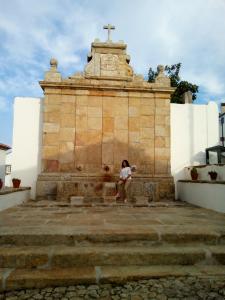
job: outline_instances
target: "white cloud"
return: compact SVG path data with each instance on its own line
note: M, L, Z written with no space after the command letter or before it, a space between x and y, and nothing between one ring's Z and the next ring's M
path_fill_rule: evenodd
M210 95L219 96L223 95L223 93L225 97L225 83L223 79L213 72L213 70L211 71L206 70L205 72L199 72L202 70L196 70L196 73L188 72L184 72L183 75L184 76L186 80L191 81L199 86L203 88L205 93Z
M92 1L88 0L29 0L18 0L8 1L0 0L0 37L1 41L0 52L0 119L4 113L10 128L12 121L12 101L15 96L41 96L42 92L38 81L43 79L45 71L49 69L49 61L52 56L58 59L59 69L65 78L77 71L82 71L86 62L86 56L90 49L91 43L96 37L106 41L107 33L102 29L103 25L111 23L117 27L112 34L113 41L124 40L128 45L127 53L131 55L131 64L136 72L146 75L150 66L155 67L159 64L171 64L182 62L181 78L187 80L200 86L200 94L202 98L198 101L203 103L210 99L219 103L225 100L225 39L223 38L225 30L225 0L217 0L114 0L110 2L103 0ZM7 139L5 143L11 143Z
M109 3L103 0L87 1L71 0L57 1L34 1L16 0L7 2L2 0L0 15L0 36L1 40L0 61L0 92L2 96L5 91L13 96L22 95L40 95L41 91L38 86L38 80L42 79L45 71L49 68L49 57L56 57L59 63L59 67L64 76L68 76L78 70L82 70L85 64L85 56L90 50L90 43L97 37L106 40L106 32L103 31L102 26L110 22L116 26L116 30L112 33L113 41L124 39L128 46L128 52L131 56L131 64L138 73L146 74L150 66L155 67L159 64L169 64L183 62L183 78L200 85L209 93L225 94L224 78L225 68L225 41L223 37L225 30L225 2L221 0L181 0L160 0L156 1L150 0L114 0Z
M225 103L225 97L222 98L214 99L214 102L216 102L220 110L221 106L221 103Z
M21 94L26 94L31 95L38 90L38 80L42 79L45 71L49 68L49 61L51 57L56 57L59 62L59 69L67 76L79 69L83 69L83 63L81 60L81 53L85 48L87 53L89 46L96 33L100 19L95 13L90 12L77 1L65 1L61 2L57 1L32 1L26 2L22 0L15 0L13 4L5 2L1 7L0 16L0 37L2 41L0 52L0 93L9 92L14 96Z

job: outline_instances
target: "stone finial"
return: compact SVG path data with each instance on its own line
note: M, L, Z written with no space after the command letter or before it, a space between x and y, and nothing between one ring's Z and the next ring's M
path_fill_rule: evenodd
M52 69L56 70L58 65L58 63L57 59L53 58L50 59L50 63L51 69Z
M158 65L157 67L158 75L161 74L163 74L165 77L164 72L165 69L163 65Z
M45 73L45 81L56 82L60 82L62 79L60 72L59 73L57 69L58 63L57 59L53 58L51 58L50 61L50 70L46 72Z
M169 87L171 85L170 82L170 78L164 74L164 71L165 69L163 65L158 65L157 68L158 74L155 79L155 83L159 84L160 86L164 86Z

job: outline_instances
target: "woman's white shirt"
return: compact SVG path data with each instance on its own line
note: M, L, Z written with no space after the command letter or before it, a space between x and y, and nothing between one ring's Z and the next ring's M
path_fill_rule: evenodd
M122 168L120 172L120 178L124 179L128 179L126 178L130 175L129 179L130 178L131 180L131 168L129 167L124 167L126 168Z

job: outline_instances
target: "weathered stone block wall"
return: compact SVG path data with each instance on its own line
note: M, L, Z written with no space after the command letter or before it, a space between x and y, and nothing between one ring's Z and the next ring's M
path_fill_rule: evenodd
M104 167L108 166L110 175L118 176L122 160L127 159L131 165L137 165L137 173L132 177L140 178L137 184L142 191L146 180L157 186L158 194L155 200L164 198L171 193L170 160L170 95L173 91L170 85L170 79L165 75L163 66L158 66L158 73L154 83L146 82L142 76L134 74L133 70L129 63L130 59L126 52L126 45L122 43L101 42L97 41L92 43L91 52L88 56L88 62L83 73L77 73L63 80L57 69L57 61L51 58L50 69L45 75L45 80L40 82L45 95L44 104L43 146L42 153L42 173L38 180L38 196L50 195L54 198L55 191L49 188L47 193L45 189L49 174L51 178L50 182L54 183L56 187L65 186L63 182L67 180L63 177L54 181L51 176L55 174L73 174L73 181L78 183L80 178L88 185L92 184L90 178L94 179L96 184L101 181ZM66 191L58 193L57 199L61 198ZM73 192L79 196L80 190ZM69 202L68 195L64 198Z
M97 198L100 198L107 203L107 198L104 192L104 181L103 176L90 176L80 175L73 173L44 173L39 176L37 184L37 199L40 200L45 199L69 202L72 196L81 196L91 201ZM174 185L172 177L153 177L149 178L148 176L136 175L132 180L129 193L129 201L137 202L139 197L144 198L149 202L154 201L158 201L172 199L174 198ZM118 178L117 176L112 176L110 180L114 185ZM114 193L111 197L115 195Z
M154 175L159 176L170 174L170 92L136 91L132 91L105 90L92 88L86 89L45 88L44 111L43 142L43 172L62 172L89 173L100 174L104 165L108 165L112 173L118 173L122 159L128 159L131 164L137 165L138 174Z

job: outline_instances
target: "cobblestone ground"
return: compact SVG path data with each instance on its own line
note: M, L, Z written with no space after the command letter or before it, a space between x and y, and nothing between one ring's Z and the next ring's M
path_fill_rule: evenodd
M29 299L36 300L40 299L51 300L57 299L58 300L70 300L91 299L118 300L122 299L137 300L176 300L181 299L186 300L205 299L209 300L213 299L220 300L225 299L225 279L217 277L209 278L183 277L174 278L173 276L168 278L144 280L133 282L128 282L122 285L107 284L95 285L79 285L66 287L62 287L38 289L28 289L19 291L9 292L4 294L0 294L0 300L6 300Z

